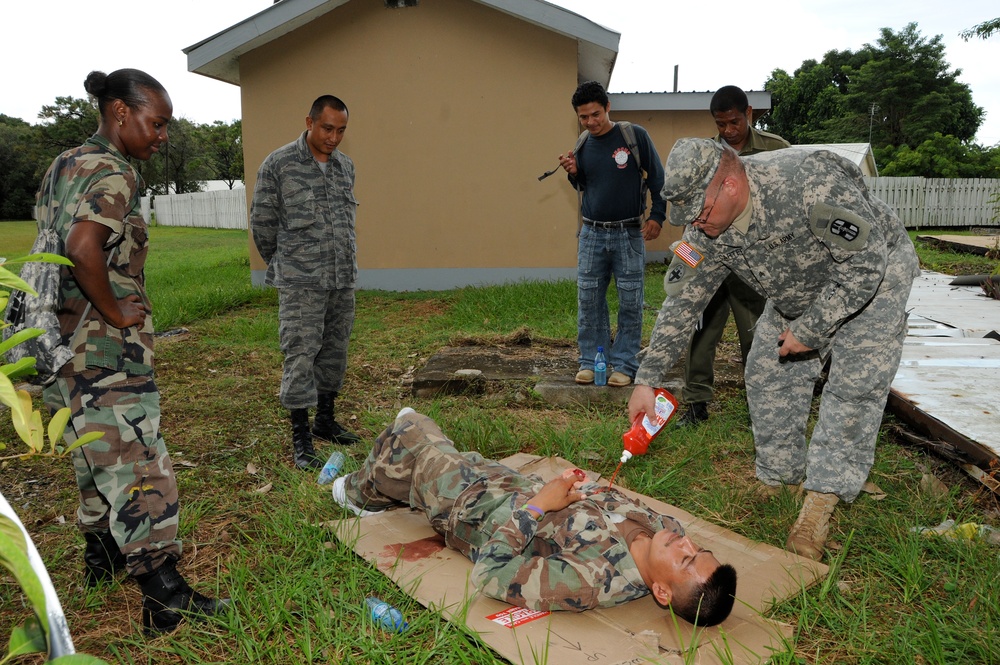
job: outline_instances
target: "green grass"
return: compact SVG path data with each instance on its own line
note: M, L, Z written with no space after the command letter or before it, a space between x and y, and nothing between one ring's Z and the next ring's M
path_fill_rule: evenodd
M82 541L74 525L76 492L70 463L16 460L0 466L0 489L26 522L61 595L78 650L118 663L502 663L487 646L418 604L331 534L323 522L344 516L312 476L291 468L288 417L277 402L281 355L278 349L276 299L270 290L238 296L211 287L195 297L202 284L242 286L247 280L245 232L152 228L148 283L158 315L191 333L157 342L157 382L162 394L162 429L178 473L185 554L180 569L199 591L233 597L236 610L210 624L184 625L173 635L147 641L136 628L140 595L135 585L122 582L91 593L80 590ZM995 546L917 537L910 527L935 525L947 518L997 525L998 500L948 463L899 442L892 417L886 417L870 479L887 494L880 502L866 495L836 511L830 541L839 547L826 580L772 609L767 615L795 627L794 641L773 656L772 663L1000 663L1000 557ZM338 402L338 417L370 441L403 405L411 405L435 418L460 447L498 458L520 451L557 455L609 476L616 465L626 421L622 406L555 407L538 398L529 382L515 382L484 394L413 398L405 377L443 345L470 338L498 341L522 331L538 344L563 343L569 359L575 358L575 285L530 283L432 293L360 292L346 385ZM671 426L646 455L629 461L619 476L622 485L666 501L749 538L781 548L799 505L789 493L767 502L754 495L753 442L743 390L731 386L720 391L709 421L693 431ZM401 608L412 628L403 636L385 634L365 619L364 597L375 594ZM0 640L27 616L18 593L6 576L0 575ZM663 266L650 266L647 277L646 339L662 294ZM950 486L944 497L920 491L923 473L933 472ZM347 470L357 468L368 450L359 446L340 448L348 455ZM734 330L728 330L720 357L736 356ZM15 441L9 419L0 419L0 441Z

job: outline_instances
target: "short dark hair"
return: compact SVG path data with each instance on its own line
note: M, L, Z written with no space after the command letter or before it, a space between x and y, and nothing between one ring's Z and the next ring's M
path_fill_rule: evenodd
M148 92L166 93L165 88L154 78L141 70L133 69L120 69L108 74L96 70L89 73L84 82L85 90L97 100L99 112L103 115L107 106L116 99L120 100L130 108L137 108L142 107L149 103Z
M674 597L670 605L676 615L693 624L704 627L717 625L728 617L734 605L737 582L737 573L730 564L722 564L712 573L706 581L694 587L693 593L685 597Z
M589 103L596 102L605 109L609 104L609 99L606 91L603 85L596 81L591 80L580 84L577 88L572 97L572 104L574 109Z
M742 114L746 113L749 103L746 93L739 87L732 85L727 85L716 91L711 100L710 105L710 111L713 115L717 113L735 110Z
M332 95L324 95L317 98L313 103L310 110L309 115L314 121L319 119L324 109L328 107L338 111L343 112L349 116L349 112L345 103L337 97Z

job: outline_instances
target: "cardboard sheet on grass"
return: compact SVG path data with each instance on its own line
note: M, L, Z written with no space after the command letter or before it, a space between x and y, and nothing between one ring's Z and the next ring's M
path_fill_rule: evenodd
M563 612L542 613L526 610L477 594L469 581L472 563L444 545L443 539L433 532L422 513L406 510L391 510L371 517L332 521L337 537L381 570L421 604L474 631L501 656L516 664L576 665L582 663L605 665L652 663L762 663L793 634L790 626L761 617L759 612L775 602L791 597L825 576L828 567L768 545L756 543L657 500L632 493L654 509L678 519L698 543L738 569L739 580L736 605L731 616L719 626L696 631L689 623L673 619L648 596L622 606L579 613ZM573 466L563 459L520 454L501 460L507 466L548 479ZM600 476L589 472L591 481Z

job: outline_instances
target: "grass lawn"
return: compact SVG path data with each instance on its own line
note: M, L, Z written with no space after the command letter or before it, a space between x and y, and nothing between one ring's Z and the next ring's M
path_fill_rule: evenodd
M157 382L162 393L162 428L177 471L181 500L182 571L197 590L233 597L236 610L209 624L184 624L175 634L147 641L136 626L141 598L138 588L125 580L92 592L81 587L83 540L75 526L77 493L69 460L9 460L0 464L0 488L29 528L60 594L78 650L115 663L502 663L487 646L416 603L331 535L322 522L345 516L311 475L294 470L290 461L290 427L277 399L281 361L275 292L249 289L245 232L161 228L152 228L147 278L158 331L184 326L190 332L157 341ZM897 422L886 416L870 479L887 494L881 501L866 495L836 511L832 525L833 561L828 581L772 609L768 616L795 626L795 642L772 659L772 663L1000 663L1000 556L995 545L920 538L910 528L936 525L945 519L1000 525L998 498L934 455L902 444ZM487 394L413 398L407 377L441 346L467 337L497 341L525 329L537 343L563 343L575 356L575 284L562 282L413 293L360 292L346 384L338 401L338 418L367 440L373 440L404 404L433 416L460 447L498 458L520 451L557 456L611 476L628 422L621 406L555 407L541 400L524 381ZM666 501L752 539L782 547L800 506L790 494L767 502L755 494L753 441L742 388L720 390L709 421L693 431L671 426L646 455L629 461L619 477L621 485ZM376 594L401 609L412 628L402 636L386 634L365 619L364 598ZM11 578L0 574L0 640L29 615ZM996 260L938 255L920 250L926 266L974 274L996 270ZM646 340L662 296L663 266L650 266L647 276ZM22 242L7 222L0 227L10 257L28 252L34 233ZM20 450L8 417L0 418L0 440ZM927 474L943 479L947 490L937 495L920 489ZM342 448L353 471L368 452L362 445ZM723 359L740 355L730 328L718 356Z

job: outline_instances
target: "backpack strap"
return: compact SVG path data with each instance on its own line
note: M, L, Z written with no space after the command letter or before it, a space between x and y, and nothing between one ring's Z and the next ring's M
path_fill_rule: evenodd
M579 237L583 225L582 210L582 200L583 196L582 189L574 183L574 188L576 189L578 196L578 226L577 237ZM588 130L583 130L579 136L573 149L572 153L575 159L578 153L588 138L590 134Z

